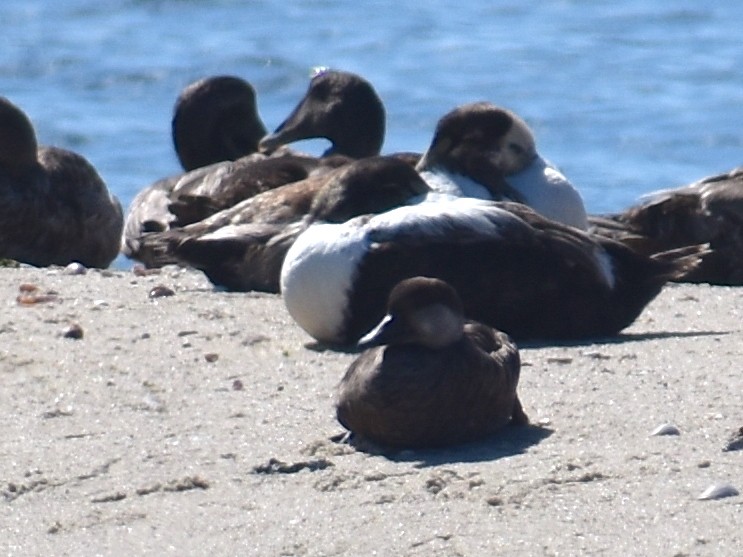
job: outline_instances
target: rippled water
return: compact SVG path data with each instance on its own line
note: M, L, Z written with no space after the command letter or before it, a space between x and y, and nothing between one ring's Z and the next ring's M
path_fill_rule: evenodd
M271 130L282 120L304 92L311 66L325 65L358 72L374 83L388 109L388 132L384 151L425 150L438 117L460 103L487 99L520 113L534 128L541 153L561 167L583 193L591 213L621 209L649 190L678 185L743 164L743 3L684 0L669 2L579 0L546 2L535 0L463 2L401 2L174 0L3 0L0 6L0 92L22 107L34 121L41 142L76 149L90 159L125 205L146 184L179 170L169 134L173 102L184 85L209 74L230 73L250 80L258 90L261 115ZM313 153L323 148L316 142L302 146Z

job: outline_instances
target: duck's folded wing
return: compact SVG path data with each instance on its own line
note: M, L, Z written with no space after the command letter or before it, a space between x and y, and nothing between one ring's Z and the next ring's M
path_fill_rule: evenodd
M369 219L367 237L372 246L391 242L408 245L412 248L423 245L440 244L466 245L472 243L487 243L500 244L531 251L536 258L539 253L559 253L565 264L580 270L611 288L614 282L610 259L601 246L588 235L576 229L542 217L527 207L516 203L496 202L473 199L458 199L452 202L423 204L396 209Z

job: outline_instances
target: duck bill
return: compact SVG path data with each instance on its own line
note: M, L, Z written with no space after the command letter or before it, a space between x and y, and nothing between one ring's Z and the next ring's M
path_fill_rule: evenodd
M395 342L399 341L400 335L404 332L400 320L390 315L386 315L381 322L358 341L357 347L363 350L374 347L388 344L394 339Z
M262 139L259 144L259 148L261 152L268 153L274 151L280 147L299 140L323 137L317 118L313 114L312 108L307 100L303 100L286 119L277 127L275 131Z

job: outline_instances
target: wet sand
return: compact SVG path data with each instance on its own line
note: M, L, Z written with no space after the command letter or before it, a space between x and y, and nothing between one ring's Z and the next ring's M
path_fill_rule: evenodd
M565 345L522 346L521 400L534 425L509 429L487 441L445 450L373 454L333 440L344 431L334 419L333 389L355 355L323 350L290 320L278 295L218 293L199 272L170 268L151 276L137 276L130 271L94 271L72 276L60 269L4 268L0 270L0 398L2 437L0 456L0 555L221 555L292 556L367 555L738 555L743 545L743 495L703 501L697 498L712 484L728 483L743 492L743 450L722 450L743 424L743 289L670 284L630 328L617 338ZM650 436L663 423L678 427L679 435ZM156 286L171 288L175 295L150 298ZM81 328L82 338L74 338L73 323Z

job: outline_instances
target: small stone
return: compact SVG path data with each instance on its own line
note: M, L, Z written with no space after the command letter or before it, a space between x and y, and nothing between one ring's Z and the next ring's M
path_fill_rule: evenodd
M205 360L209 363L213 363L217 361L219 359L219 355L216 353L208 353L204 355Z
M152 299L171 296L175 295L175 292L170 288L166 286L162 285L158 285L149 290L148 297Z
M232 385L232 389L236 391L242 391L244 387L243 382L239 379L235 379Z
M64 270L64 274L69 275L82 275L86 274L87 270L85 266L78 262L72 262L66 266Z
M136 276L147 276L151 275L160 274L161 270L158 268L147 268L141 264L135 264L132 269L133 274Z
M80 325L76 323L72 323L67 327L63 330L62 335L64 338L68 338L76 340L82 339L84 335L83 329Z

